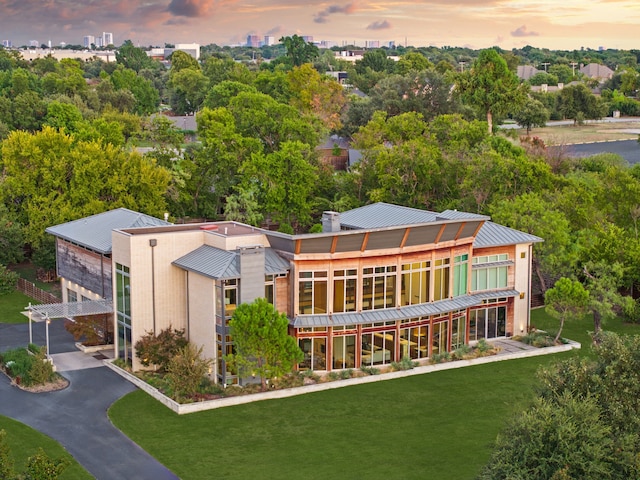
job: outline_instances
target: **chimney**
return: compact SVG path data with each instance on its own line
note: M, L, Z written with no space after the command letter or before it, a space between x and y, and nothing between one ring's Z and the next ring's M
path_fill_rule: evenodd
M240 274L241 278L240 287L240 303L250 303L257 298L265 296L265 289L264 285L265 279L265 248L261 245L254 245L250 246L243 246L237 247Z
M340 219L340 213L331 211L324 211L322 217L322 229L323 233L335 232L339 232L341 230Z

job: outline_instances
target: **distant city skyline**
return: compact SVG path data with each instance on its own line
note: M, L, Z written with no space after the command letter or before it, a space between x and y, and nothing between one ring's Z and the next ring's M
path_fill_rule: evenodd
M28 45L34 38L41 44L83 44L84 36L97 36L102 32L112 32L117 46L129 38L134 44L162 46L166 43L189 43L231 45L245 45L250 35L275 37L276 41L281 37L294 34L311 36L317 41L329 41L336 45L351 44L364 45L370 43L423 46L485 48L496 45L508 50L528 45L556 50L570 50L586 48L640 49L637 33L640 26L640 4L633 0L566 0L560 3L555 0L464 0L453 5L447 0L385 0L336 3L311 0L255 0L249 3L238 0L105 0L99 2L88 0L0 0L0 40L10 40L13 46Z

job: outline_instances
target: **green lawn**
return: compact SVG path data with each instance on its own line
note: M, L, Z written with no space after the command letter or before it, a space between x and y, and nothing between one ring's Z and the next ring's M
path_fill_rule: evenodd
M532 387L538 367L574 355L584 355L589 353L591 323L586 318L583 322L566 324L563 336L580 341L584 346L582 351L477 366L346 388L181 416L175 414L143 392L135 391L115 403L109 411L110 418L121 430L184 480L207 478L236 479L272 478L276 479L355 478L384 479L472 479L489 457L493 440L508 416L522 410L532 398ZM553 330L553 322L545 318L543 309L532 312L532 323L539 328ZM623 333L640 333L640 326L629 326L613 321L605 327Z
M8 324L24 323L28 323L28 317L20 313L26 309L30 302L34 305L38 303L38 302L23 294L17 291L15 291L9 294L0 295L0 323L10 323Z
M37 452L38 447L42 447L49 457L54 459L63 458L67 458L71 463L59 478L63 480L89 479L94 478L72 458L60 444L49 437L40 433L21 423L7 417L0 416L0 430L5 430L7 433L7 438L14 461L14 466L17 471L22 472L24 468L27 458Z

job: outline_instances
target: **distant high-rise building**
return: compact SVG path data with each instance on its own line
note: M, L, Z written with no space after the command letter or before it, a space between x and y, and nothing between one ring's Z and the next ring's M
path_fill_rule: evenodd
M396 45L395 41L389 41L388 43L388 47L391 48L395 48L396 46Z
M313 36L304 36L304 34L301 38L306 42L309 43L313 43Z
M366 43L366 47L371 49L372 48L379 48L380 44L380 42L378 41L367 41Z
M275 44L275 40L274 36L264 36L263 45L266 46L270 46Z
M12 41L10 40L2 40L2 46L5 48L11 48L12 46Z
M247 38L247 45L245 46L252 47L256 47L256 48L260 46L260 39L258 35L248 35Z
M38 47L40 45L38 41L39 40L30 40L29 45L31 47Z
M114 43L113 34L108 32L103 32L102 35L102 45L106 47L106 46L115 44Z
M103 40L102 36L96 36L95 38L95 42L94 42L96 47L102 47L103 45Z
M91 35L88 35L83 37L83 46L86 48L90 48L96 43L95 40L95 36Z

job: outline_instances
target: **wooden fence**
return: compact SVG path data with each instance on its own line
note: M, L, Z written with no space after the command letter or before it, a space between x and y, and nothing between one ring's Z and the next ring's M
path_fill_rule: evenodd
M23 278L19 278L17 286L18 291L44 304L57 303L61 303L61 299L52 294L41 289L31 282L27 281Z

